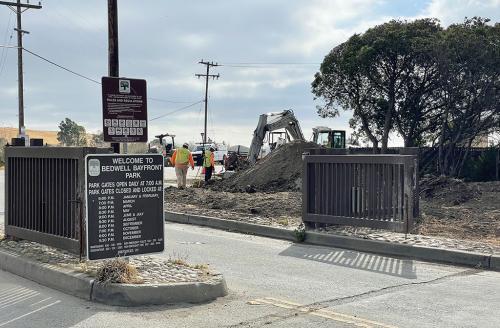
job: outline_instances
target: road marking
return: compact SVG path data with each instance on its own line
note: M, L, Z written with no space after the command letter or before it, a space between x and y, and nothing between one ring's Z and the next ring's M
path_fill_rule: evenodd
M305 306L297 303L270 297L259 299L257 299L247 302L251 305L260 305L267 304L286 309L299 311L310 315L324 318L360 327L369 328L375 327L388 328L398 328L395 326L389 325L382 323L349 315L328 310Z
M18 320L35 313L40 311L51 306L52 306L61 302L60 300L59 300L44 306L40 308L29 312L17 317L5 322L1 323L0 322L0 327L4 326L8 324Z
M43 299L30 305L31 306L33 306L44 302L52 298L53 297L50 297Z

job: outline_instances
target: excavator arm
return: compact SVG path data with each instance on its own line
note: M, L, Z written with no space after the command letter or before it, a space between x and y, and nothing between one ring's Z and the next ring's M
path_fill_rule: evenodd
M282 112L265 114L260 115L258 125L254 132L254 134L250 148L248 158L250 165L252 165L256 162L263 145L264 140L267 132L271 132L280 129L284 128L291 137L295 140L300 140L305 141L299 122L295 117L292 110L286 110Z

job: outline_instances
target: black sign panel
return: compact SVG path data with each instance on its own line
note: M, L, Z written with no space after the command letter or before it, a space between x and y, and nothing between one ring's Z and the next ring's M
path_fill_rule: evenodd
M163 170L163 157L158 154L136 155L115 155L86 155L86 167L87 249L88 260L93 260L116 257L160 252L164 251Z
M103 124L103 129L104 141L109 142L147 142L148 138L147 124L147 105L146 84L146 80L125 78L107 77L102 77Z

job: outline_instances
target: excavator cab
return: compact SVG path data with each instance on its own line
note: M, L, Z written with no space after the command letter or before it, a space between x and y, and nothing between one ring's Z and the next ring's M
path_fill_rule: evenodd
M333 130L327 127L314 127L313 130L313 142L327 148L333 148L337 149L346 147L346 135L344 130Z

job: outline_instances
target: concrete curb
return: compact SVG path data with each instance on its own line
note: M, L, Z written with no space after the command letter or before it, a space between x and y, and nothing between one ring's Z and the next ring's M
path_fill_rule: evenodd
M203 303L228 294L226 283L222 275L217 275L212 279L205 282L149 285L115 284L99 284L85 274L72 271L52 265L37 262L7 251L0 250L0 269L10 272L43 285L86 300L93 301L109 305L133 307L138 306L184 303Z
M252 224L243 222L196 215L184 214L175 212L165 211L165 220L178 223L198 225L225 230L235 231L263 236L273 238L294 241L296 240L294 231L281 228Z
M334 247L379 254L402 257L412 258L434 262L443 262L453 264L485 268L500 271L500 256L469 252L410 245L380 241L357 238L355 237L332 235L314 232L306 232L305 243L315 245ZM254 224L230 220L166 211L164 220L178 223L200 225L218 229L235 231L243 233L248 233L272 238L296 241L295 235L294 231L281 228L262 226Z
M492 255L490 259L490 268L493 270L500 271L500 255Z

